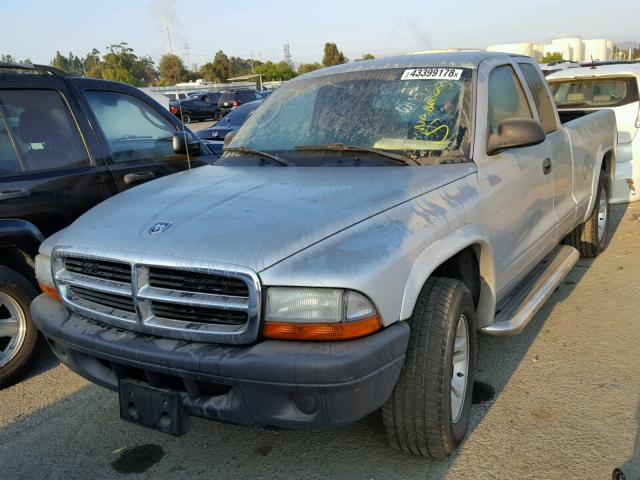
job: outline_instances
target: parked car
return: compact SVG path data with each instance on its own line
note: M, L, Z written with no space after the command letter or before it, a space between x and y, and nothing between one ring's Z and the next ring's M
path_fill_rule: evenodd
M171 100L184 100L188 98L189 97L189 93L179 92L168 92L162 94L164 95Z
M222 91L218 103L219 106L226 114L235 108L246 103L258 100L263 100L265 97L255 90L235 90L231 91Z
M32 316L62 362L91 381L119 392L121 417L126 420L179 436L188 430L188 414L231 423L286 428L328 427L349 424L380 408L386 433L392 447L418 455L440 457L451 454L464 438L469 422L475 369L477 329L494 336L520 333L581 256L595 257L606 248L609 236L609 199L616 145L614 113L604 110L562 124L540 70L532 58L479 51L386 58L318 70L289 81L245 122L215 165L159 180L108 200L44 243L36 260L39 280L47 289L32 304Z
M216 157L197 155L210 152L205 145L201 147L196 138L191 157L183 153L176 154L172 146L173 138L185 126L159 104L136 88L115 82L69 77L59 70L42 66L31 67L2 64L0 68L0 388L16 381L27 368L36 348L37 333L29 312L30 301L39 293L32 264L39 245L44 238L65 227L87 210L109 197L140 183L194 166L214 161Z
M192 121L202 121L210 119L217 121L223 117L224 113L223 109L218 106L217 100L212 103L205 99L210 97L215 99L214 95L205 94L183 100L175 101L170 105L169 110L177 117L182 119L183 123L188 124Z
M612 203L626 203L640 200L640 115L640 63L622 63L580 68L555 73L547 77L562 118L573 119L598 110L609 109L614 111L617 123L618 136L617 152L615 166L615 179L611 199Z
M210 128L197 131L196 135L203 140L206 141L209 148L217 154L221 154L223 148L224 140L227 134L233 131L237 131L263 102L263 100L257 100L240 106L235 109L216 124Z

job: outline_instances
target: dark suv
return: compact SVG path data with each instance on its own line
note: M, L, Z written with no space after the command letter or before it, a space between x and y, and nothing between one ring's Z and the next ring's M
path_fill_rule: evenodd
M235 108L246 103L258 100L263 100L265 97L255 90L236 90L232 91L227 91L221 92L218 102L219 107L223 110L225 115Z
M208 92L189 97L190 98L183 100L174 100L170 101L170 112L182 119L185 124L192 122L190 121L212 119L218 122L224 115L223 109L218 104L220 93Z
M29 303L38 294L33 267L33 260L43 239L73 222L81 214L106 198L144 181L215 161L217 157L189 131L183 132L184 126L162 106L136 88L116 82L69 77L53 67L6 64L0 64L0 388L16 381L32 359L38 336L30 318ZM188 148L184 136L190 139Z

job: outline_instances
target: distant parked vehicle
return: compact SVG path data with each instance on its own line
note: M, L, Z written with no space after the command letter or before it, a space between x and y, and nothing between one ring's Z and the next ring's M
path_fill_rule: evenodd
M171 100L183 100L187 99L189 95L188 93L178 92L171 92L169 93L164 93L165 96Z
M230 91L222 92L218 104L225 114L227 113L243 104L258 100L263 100L265 97L255 90L236 90L234 91Z
M622 203L640 200L640 100L639 96L640 84L640 63L626 63L598 65L581 68L576 68L555 73L547 77L560 113L566 118L576 118L597 110L610 109L615 112L618 134L614 182L611 203Z
M208 147L217 154L221 154L223 149L224 140L228 133L239 130L244 123L263 102L265 100L259 100L247 103L235 109L221 120L214 127L197 131L196 135L207 143Z
M190 121L212 119L218 122L224 115L224 111L218 104L218 94L207 93L186 100L174 101L170 104L169 110L186 124L192 122Z

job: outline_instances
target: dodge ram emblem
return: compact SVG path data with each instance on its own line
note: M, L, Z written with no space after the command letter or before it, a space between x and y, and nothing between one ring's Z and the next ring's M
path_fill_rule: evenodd
M172 223L164 222L158 222L149 228L148 232L151 236L152 235L158 234L163 232L170 228L172 225Z

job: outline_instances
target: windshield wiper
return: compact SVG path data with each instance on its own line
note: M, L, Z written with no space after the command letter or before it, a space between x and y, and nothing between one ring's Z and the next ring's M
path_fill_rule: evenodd
M420 163L407 156L386 151L380 149L351 145L347 145L339 143L329 143L331 144L319 145L306 145L293 147L299 151L330 151L353 152L369 153L387 158L406 165L421 165Z
M247 147L244 146L240 147L236 147L224 148L224 152L234 152L247 154L261 157L270 159L275 161L279 163L284 166L293 166L296 165L286 159L270 153Z

